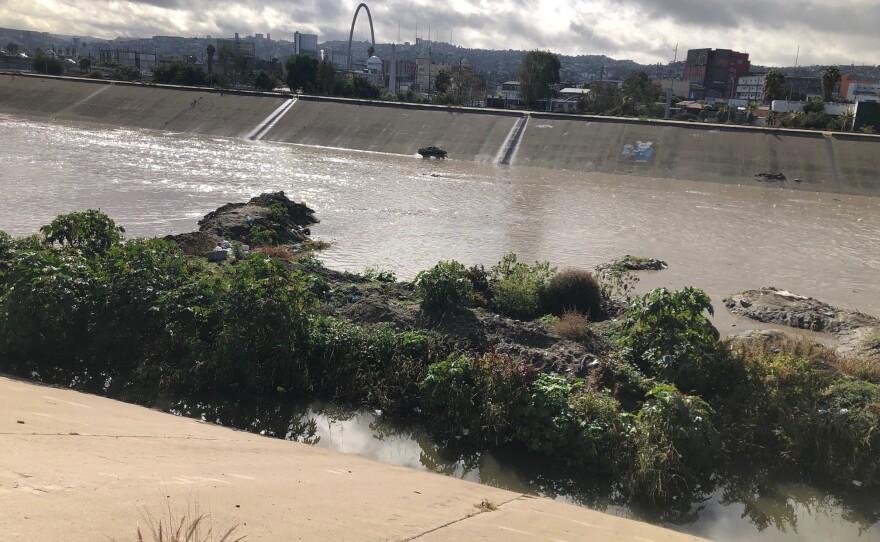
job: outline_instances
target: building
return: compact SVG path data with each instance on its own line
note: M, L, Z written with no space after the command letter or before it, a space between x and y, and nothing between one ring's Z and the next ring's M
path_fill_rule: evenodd
M755 101L759 102L763 101L764 83L766 75L761 73L760 75L750 75L739 77L733 99L738 100L751 101Z
M295 32L294 37L294 55L306 55L318 59L322 58L318 49L318 36L313 34L306 34L298 32Z
M231 62L236 57L242 57L246 59L252 59L256 57L255 51L256 47L255 42L241 40L237 32L233 39L217 39L216 51L218 58L221 63Z
M839 96L847 100L856 101L878 101L880 98L880 84L874 81L853 79L848 75L842 75L840 85Z
M99 49L99 60L101 64L114 64L133 67L143 72L150 71L156 66L158 56L154 53L142 53L138 51L131 51L127 49Z
M685 79L690 83L689 99L694 100L721 99L728 99L734 94L736 83L740 77L748 76L750 69L749 54L725 49L694 49L688 51L685 70Z
M824 97L824 93L822 85L821 79L817 77L802 77L785 75L785 95L788 99L795 100L804 100L816 97Z
M423 54L416 59L416 78L415 83L421 92L430 92L434 86L434 80L439 72L444 70L452 74L453 68L451 64L433 62L429 55Z

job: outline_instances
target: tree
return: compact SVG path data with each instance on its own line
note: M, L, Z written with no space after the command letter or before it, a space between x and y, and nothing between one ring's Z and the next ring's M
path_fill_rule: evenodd
M260 70L256 75L254 79L254 86L257 90L270 91L276 87L278 82L273 74L264 70Z
M757 112L758 104L754 101L749 101L746 107L746 119L748 124L754 124Z
M295 55L288 58L286 62L287 76L287 84L291 91L295 92L299 89L306 91L311 91L314 87L317 80L317 75L319 63L317 59L307 55Z
M823 71L821 75L821 81L823 89L824 101L828 102L831 101L833 91L835 86L840 82L841 78L840 69L836 66L828 66Z
M316 88L325 94L331 93L336 82L336 71L332 63L322 59L317 68L316 77Z
M86 72L90 71L91 67L91 59L87 57L83 57L82 59L81 57L79 64L79 68L81 72Z
M368 57L371 57L375 55L375 49L372 45L368 47L367 51Z
M206 83L206 75L200 66L192 66L180 61L177 61L170 64L153 69L153 80L157 83L182 85L187 86L204 86Z
M206 49L207 57L207 65L208 73L211 74L213 73L213 61L216 50L213 44L209 44Z
M842 124L842 131L851 131L853 127L854 119L854 113L853 109L848 108L845 113L841 116Z
M770 103L774 100L779 100L784 96L785 80L785 76L779 71L771 68L765 76L762 97L763 103Z
M440 70L435 77L434 86L438 93L445 93L450 88L452 81L451 75L448 71L444 70Z
M717 114L717 118L719 122L723 122L725 123L730 121L730 116L731 110L729 104L723 104L719 109Z
M35 55L32 62L32 66L35 72L52 75L62 75L64 71L64 65L61 59L53 56L49 56L41 51Z
M661 92L660 88L657 84L650 80L649 76L643 71L639 71L628 76L621 85L624 96L630 97L633 103L639 105L643 105L652 104L658 100Z
M552 97L555 93L551 86L560 82L559 72L561 64L558 56L550 52L536 51L529 51L523 58L517 72L517 77L520 84L520 97L527 108L533 108L539 100Z
M11 54L15 54L19 51L19 47L16 43L12 42L9 42L6 47L6 51Z

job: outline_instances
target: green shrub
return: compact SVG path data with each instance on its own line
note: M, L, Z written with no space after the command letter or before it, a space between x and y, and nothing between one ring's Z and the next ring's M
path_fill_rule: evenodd
M531 450L551 455L559 454L567 449L572 443L577 432L582 428L569 401L573 391L583 387L583 381L569 382L564 376L556 374L539 373L530 388L528 396L517 411L516 438Z
M278 241L278 237L276 232L272 230L266 229L258 225L255 225L250 228L249 237L250 244L256 247L260 247L276 245Z
M114 221L101 211L91 209L83 212L75 212L64 215L60 215L49 224L40 229L47 243L52 244L57 243L64 246L79 250L88 255L102 254L121 241L124 228L116 226Z
M647 393L647 400L632 421L626 444L628 451L617 457L617 469L621 474L621 483L628 493L654 499L666 498L687 489L693 490L702 475L709 473L717 462L721 446L718 431L712 423L714 412L708 404L698 397L682 394L673 386L658 386Z
M689 287L673 293L664 288L655 289L643 296L633 299L623 317L621 345L626 349L627 356L638 366L649 374L655 375L688 389L711 390L718 385L718 344L719 334L717 330L703 313L714 314L709 297L701 290Z
M520 404L526 400L530 383L535 379L536 370L517 359L502 354L487 354L477 357L464 356L451 358L429 366L427 376L420 384L422 415L431 422L431 428L440 438L457 438L476 443L500 444L513 439Z
M376 282L393 283L396 281L396 276L393 270L381 270L371 267L367 267L361 275L368 280Z
M76 381L102 380L90 362L88 339L94 326L96 310L105 296L102 282L89 261L79 253L58 254L52 251L18 251L5 274L6 287L0 296L0 362L6 371L47 381L71 385Z
M471 283L472 287L471 304L478 307L489 308L492 297L492 293L490 285L490 277L483 265L475 265L467 269L466 276Z
M0 263L9 260L12 256L14 252L15 243L13 238L8 234L4 231L0 230Z
M815 472L844 485L856 479L866 487L880 486L880 461L876 452L880 444L880 387L872 383L853 379L835 371L822 352L828 352L827 348L803 340L766 341L736 347L733 354L744 366L747 375L744 382L732 389L732 397L722 405L730 441L753 454L758 450L763 451L773 461L783 460L799 468Z
M222 326L216 339L212 363L208 368L214 372L216 384L221 388L234 385L240 389L264 392L281 387L287 390L302 391L308 388L309 378L305 362L307 352L308 316L316 306L306 278L299 272L290 270L282 261L260 256L255 256L232 268L218 308Z
M381 409L384 413L410 415L419 403L419 383L426 377L428 365L446 357L449 349L438 336L417 331L399 332L386 325L367 328L343 319L319 317L312 319L310 334L309 371L314 390L327 397L358 404L368 404Z
M457 261L441 261L431 269L419 273L415 280L416 290L422 298L422 307L427 311L436 313L461 311L466 308L469 302L472 286L465 274L465 267Z
M548 262L537 262L532 266L518 262L515 254L511 253L504 256L500 263L493 267L490 274L493 305L498 312L518 319L529 320L540 316L540 294L547 282L555 272L555 268L551 268Z
M619 455L628 424L628 419L621 409L620 402L609 393L588 389L574 392L568 400L576 422L573 442L565 450L574 460L588 467L600 467L609 471L613 467L614 459Z
M601 291L597 282L589 272L578 269L567 269L552 276L540 292L540 300L543 313L559 315L566 311L575 311L581 313L594 320L598 320L603 316Z

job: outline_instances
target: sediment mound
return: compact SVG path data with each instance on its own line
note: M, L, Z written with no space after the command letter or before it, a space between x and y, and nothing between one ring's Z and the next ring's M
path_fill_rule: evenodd
M787 326L832 334L839 342L839 350L845 354L859 354L880 360L880 319L850 309L840 309L814 299L771 287L767 287L735 294L723 300L726 306L732 312L761 322Z
M274 193L265 193L253 198L248 203L229 203L208 214L198 222L200 232L212 234L227 240L245 243L252 242L255 231L272 232L276 236L274 240L277 244L299 243L305 241L310 234L308 226L319 222L314 215L314 211L303 203L292 202L282 191Z

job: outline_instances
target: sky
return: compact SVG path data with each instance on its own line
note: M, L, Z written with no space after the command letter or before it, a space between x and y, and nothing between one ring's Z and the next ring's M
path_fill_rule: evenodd
M770 66L793 66L800 46L799 64L879 64L880 56L875 33L880 16L880 0L762 0L493 0L391 0L369 3L378 43L399 41L413 41L418 26L419 37L427 40L429 24L433 38L470 48L513 49L542 49L564 54L599 54L651 64L671 61L678 43L680 60L689 48L726 48L750 53L752 63ZM67 0L0 0L0 26L57 33L105 38L163 35L230 37L235 34L271 33L274 39L292 39L294 31L319 34L319 41L347 38L357 2L330 0L96 0L73 2ZM362 10L354 33L357 40L369 37L367 18Z

